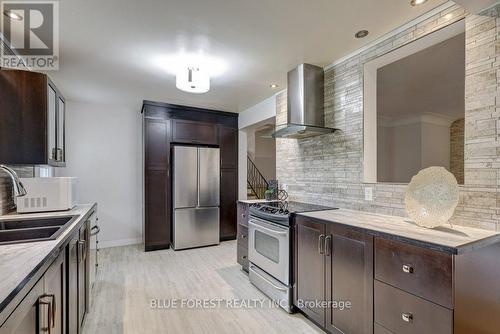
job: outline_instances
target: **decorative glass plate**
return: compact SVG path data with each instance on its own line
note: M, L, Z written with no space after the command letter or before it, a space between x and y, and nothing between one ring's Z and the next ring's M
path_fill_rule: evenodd
M430 167L420 171L417 175L413 176L405 194L405 201L406 211L408 215L417 225L429 228L433 228L447 223L452 216L459 202L459 190L457 181L454 175L442 167Z

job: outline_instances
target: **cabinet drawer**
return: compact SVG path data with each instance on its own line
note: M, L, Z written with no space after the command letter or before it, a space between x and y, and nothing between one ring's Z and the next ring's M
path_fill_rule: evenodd
M218 144L217 124L206 123L184 120L173 120L173 142L185 143L206 144L214 145Z
M238 247L242 247L248 249L248 227L240 224L238 224L238 230L237 243Z
M237 216L238 224L241 225L248 226L248 211L249 207L248 204L238 202L237 212Z
M451 255L385 239L376 238L375 243L375 278L381 281L451 309L453 305L452 277L453 271Z
M243 247L237 247L237 262L241 265L243 270L247 272L248 272L249 267L248 254L248 249Z
M396 334L420 334L424 333L441 334L451 334L453 331L453 311L383 283L376 280L374 281L375 317L376 322Z

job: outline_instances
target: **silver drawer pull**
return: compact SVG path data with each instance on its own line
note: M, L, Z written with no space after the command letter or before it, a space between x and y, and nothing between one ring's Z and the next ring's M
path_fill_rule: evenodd
M413 321L413 315L410 313L402 313L401 316L403 321L410 323Z
M403 265L402 267L402 271L405 273L413 273L414 271L413 267L410 265Z

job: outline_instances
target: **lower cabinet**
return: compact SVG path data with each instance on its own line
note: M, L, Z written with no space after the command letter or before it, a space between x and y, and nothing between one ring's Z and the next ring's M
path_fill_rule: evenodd
M68 292L68 321L69 333L79 333L88 309L90 289L89 284L89 239L90 223L88 220L73 237L70 241L67 248L68 256Z
M32 288L1 327L0 328L0 334L34 334L42 333L61 334L66 333L65 320L66 283L65 256L65 252L62 251L44 274Z
M0 334L38 334L42 333L57 334L79 334L87 311L88 313L90 288L89 283L89 253L90 221L86 221L82 226L71 238L66 248L60 250L58 255L31 289L24 297L0 327Z
M237 261L241 266L243 271L248 273L249 269L248 250L248 214L249 204L242 202L238 202L237 205Z
M311 319L331 333L373 333L373 238L367 234L347 229L335 224L326 224L298 216L295 222L294 231L295 235L294 242L295 262L294 277L294 304Z
M67 295L66 284L66 258L64 250L63 250L55 262L48 269L44 276L44 283L45 299L48 299L51 307L49 311L50 315L47 319L51 319L50 323L51 328L50 333L66 333L66 299Z

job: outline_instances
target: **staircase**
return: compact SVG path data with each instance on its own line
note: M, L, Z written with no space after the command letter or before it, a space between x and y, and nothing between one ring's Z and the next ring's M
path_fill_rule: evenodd
M249 156L247 156L247 199L265 199L265 192L268 188L268 183Z

